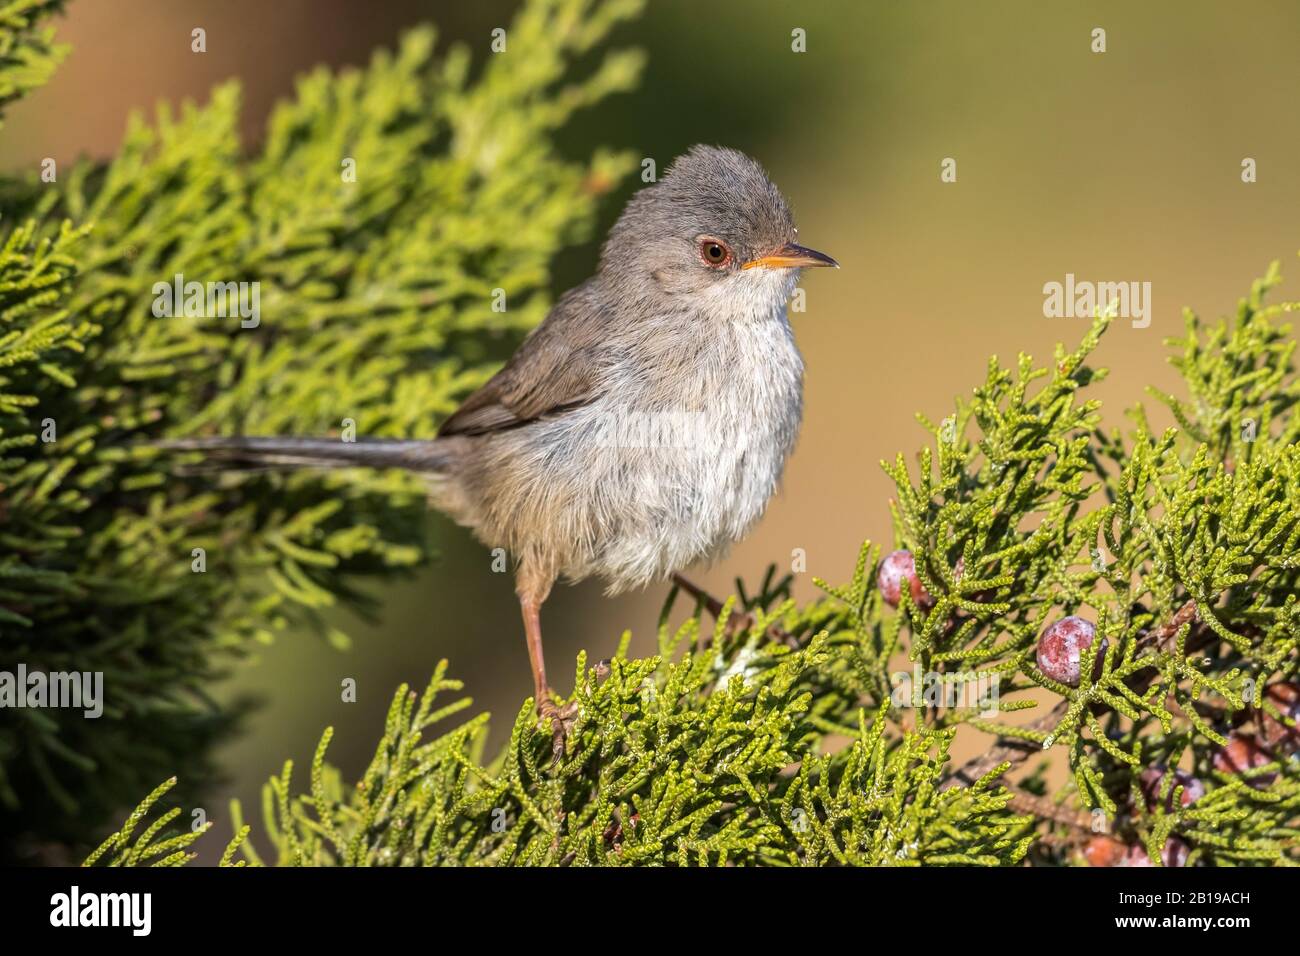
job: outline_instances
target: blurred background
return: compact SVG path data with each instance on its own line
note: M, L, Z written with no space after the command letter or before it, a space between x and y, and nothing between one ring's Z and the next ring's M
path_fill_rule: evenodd
M696 579L724 597L737 575L756 585L771 562L789 571L793 548L808 555L793 591L801 601L816 596L813 576L844 583L865 538L890 544L889 483L878 462L927 443L915 412L940 420L983 376L991 353L1011 363L1021 350L1046 359L1056 341L1077 342L1088 320L1044 318L1043 285L1066 279L1151 282L1153 314L1147 329L1116 321L1098 356L1113 376L1096 390L1111 426L1148 386L1175 388L1162 339L1181 330L1184 304L1209 317L1229 312L1270 260L1281 258L1292 298L1300 277L1300 56L1300 5L1292 1L1077 3L843 0L802 6L778 0L658 0L615 40L650 54L641 88L581 115L561 136L562 151L579 158L603 144L655 159L659 169L696 141L732 145L760 158L794 206L802 241L837 257L844 268L806 275L807 312L791 317L807 364L805 423L781 493L752 537ZM74 0L58 31L74 52L49 86L12 109L0 137L0 163L7 170L116 152L130 111L187 98L205 101L212 85L236 76L245 90L244 141L254 151L272 103L292 94L294 77L316 64L359 65L413 24L434 21L442 44L462 43L486 57L492 28L510 25L514 0L455 3L432 0ZM352 778L365 767L396 684L423 684L443 656L477 703L495 714L496 742L532 687L512 585L467 533L434 516L439 556L416 576L380 595L386 608L376 622L342 621L356 638L345 652L306 632L280 641L237 669L220 697L257 696L262 705L220 757L228 779L207 811L220 822L228 797L237 795L255 816L260 785L289 756L302 767L327 723L337 726L331 757ZM590 583L557 589L544 612L548 665L558 690L570 690L575 654L608 657L627 628L634 653L651 654L665 587L612 600ZM556 295L590 275L598 253L594 244L566 251L556 264ZM638 182L630 180L605 202L602 235ZM190 53L190 30L207 29L207 53ZM342 678L357 679L358 702L340 702ZM940 163L955 158L957 182L940 182ZM1092 29L1105 28L1107 52L1092 53ZM1258 182L1242 183L1241 162L1256 160ZM793 29L806 30L806 53L791 51Z

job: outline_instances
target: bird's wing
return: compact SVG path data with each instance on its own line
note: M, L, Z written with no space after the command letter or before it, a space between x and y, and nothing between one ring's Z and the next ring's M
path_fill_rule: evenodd
M600 363L601 317L592 297L581 287L563 296L540 325L528 336L504 367L474 393L442 424L438 435L479 435L513 428L584 405L595 397L596 373Z

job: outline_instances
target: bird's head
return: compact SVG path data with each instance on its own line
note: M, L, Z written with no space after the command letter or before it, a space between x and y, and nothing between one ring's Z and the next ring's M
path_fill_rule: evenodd
M673 162L661 180L634 195L610 234L602 252L601 274L625 290L670 298L690 296L711 310L764 311L783 304L793 290L800 267L838 266L833 258L801 245L787 202L757 162L737 150L697 145Z

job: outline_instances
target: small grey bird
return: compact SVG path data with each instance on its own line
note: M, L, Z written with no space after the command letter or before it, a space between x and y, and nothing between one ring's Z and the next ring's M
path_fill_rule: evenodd
M611 594L671 576L694 563L715 558L746 535L765 510L795 442L801 418L803 365L785 310L802 267L838 266L833 258L800 245L788 204L757 162L735 150L697 145L675 161L663 178L634 195L606 239L596 275L563 296L499 372L464 402L431 440L368 440L243 437L171 441L165 447L204 451L212 457L279 466L401 468L427 475L431 502L491 547L504 547L517 563L516 578L539 712L551 720L559 755L569 714L561 712L552 696L543 661L540 609L556 580L601 577Z

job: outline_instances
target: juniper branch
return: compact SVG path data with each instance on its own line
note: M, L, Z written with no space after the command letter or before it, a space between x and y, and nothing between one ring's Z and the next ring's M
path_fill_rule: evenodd
M951 772L942 786L969 785L989 774L1004 763L1008 765L1003 773L1008 772L1036 753L1041 753L1044 748L1031 738L1003 738L994 747ZM1139 638L1138 649L1153 648L1165 651L1181 629L1196 619L1197 607L1195 600L1189 599L1163 624L1146 632ZM1070 709L1071 700L1063 699L1054 705L1049 712L1021 729L1035 736L1049 736L1058 728ZM1151 680L1151 674L1142 674L1128 682L1139 694ZM1199 642L1193 647L1198 648L1213 642L1213 633L1208 631L1201 631ZM1095 712L1099 713L1111 709L1103 704L1098 704Z

